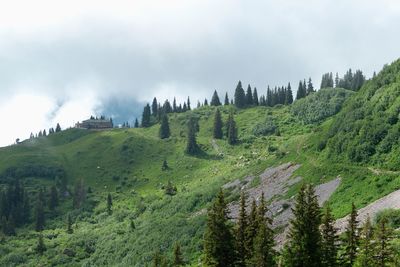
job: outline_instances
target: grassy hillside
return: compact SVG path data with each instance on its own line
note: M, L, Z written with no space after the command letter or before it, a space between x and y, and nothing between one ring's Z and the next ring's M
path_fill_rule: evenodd
M325 118L317 123L303 124L288 106L256 107L240 110L234 109L236 122L239 128L239 145L231 146L224 140L212 140L212 129L215 107L203 107L194 111L169 115L172 136L164 141L158 138L158 124L149 128L127 129L116 129L105 131L91 131L72 129L43 138L25 141L21 144L0 149L0 183L4 185L11 180L19 177L33 195L42 186L47 187L63 179L67 179L71 193L74 182L82 178L89 189L87 204L79 210L73 210L71 196L66 196L55 212L46 211L47 222L44 238L47 249L43 256L38 256L34 250L38 238L32 225L18 229L16 237L1 237L0 248L0 265L7 266L21 264L38 266L43 265L93 266L102 265L127 266L141 266L150 261L153 254L157 249L170 256L174 242L180 241L186 260L196 265L202 249L202 238L205 222L205 210L220 187L229 181L251 175L258 176L265 168L288 162L303 164L294 175L300 175L307 181L317 184L325 182L340 175L343 181L330 200L335 216L340 217L349 213L351 200L359 207L400 188L399 175L395 172L376 173L368 164L356 164L340 158L333 160L329 153L334 135L329 136L327 150L322 145L326 139L326 134L338 125L338 118L345 118L355 100L359 98L359 92L353 95L345 93L341 103L350 98L343 111L332 118ZM200 128L198 139L202 152L197 156L185 155L187 124L190 116L198 117ZM163 188L170 181L179 190L175 196L166 195ZM70 214L74 222L74 234L66 234L66 214ZM112 216L106 213L106 200L108 192L112 195L114 204ZM224 122L233 107L220 107ZM288 193L288 198L294 194L299 185L295 184ZM227 192L229 201L237 200L238 195ZM161 167L164 160L168 161L169 169L163 171ZM316 112L321 112L325 105L316 107ZM320 92L308 98L318 97L325 92ZM360 96L369 89L360 90ZM391 150L399 149L395 143ZM131 222L135 223L135 229L131 229Z

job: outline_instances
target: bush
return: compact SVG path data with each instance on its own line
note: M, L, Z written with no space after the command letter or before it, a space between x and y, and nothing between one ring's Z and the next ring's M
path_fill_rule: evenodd
M380 211L376 216L374 221L377 223L378 222L382 219L385 218L388 220L388 224L391 228L395 229L400 228L400 209L387 209Z
M254 126L252 133L256 136L265 136L277 134L279 132L278 129L277 125L275 124L273 119L272 117L268 117L264 123L260 123Z

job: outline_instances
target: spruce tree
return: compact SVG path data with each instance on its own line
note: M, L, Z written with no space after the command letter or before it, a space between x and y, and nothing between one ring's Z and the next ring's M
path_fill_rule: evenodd
M321 221L320 208L313 187L310 185L303 185L300 190L296 198L295 208L293 210L294 217L291 221L288 244L287 244L285 256L286 266L300 266L317 267L321 266L321 234L319 230L319 226Z
M213 137L216 139L222 139L223 137L223 135L222 126L223 128L221 116L219 109L217 108L215 113L214 122L213 133Z
M147 104L144 108L142 115L142 119L141 126L144 127L149 127L151 122L150 116L151 118L151 113L149 104Z
M235 258L234 239L232 233L232 227L229 221L227 207L222 190L221 189L208 213L207 224L204 239L204 257L203 262L206 266L225 267L233 267L235 262Z
M257 207L255 199L253 199L251 206L250 213L248 217L248 226L246 229L246 250L248 254L247 257L247 261L251 260L253 258L254 242L255 238L257 234L257 230L259 227L257 217Z
M368 216L366 221L363 226L360 237L360 247L358 255L356 262L357 262L359 266L367 267L368 266L372 266L373 261L370 260L373 259L374 255L373 240L374 235L373 234L373 228L371 222L370 217Z
M175 114L177 112L177 108L176 99L174 96L173 103L172 110Z
M240 200L240 205L239 216L236 227L236 247L237 257L236 266L240 267L241 266L245 267L246 263L249 259L249 254L247 248L247 242L248 220L246 212L246 197L244 192L242 190Z
M187 110L191 110L191 103L188 95L187 102Z
M226 92L224 103L224 105L229 105L230 104L228 96L228 93Z
M253 104L257 106L259 105L259 101L258 94L256 86L253 91Z
M383 217L377 224L375 234L375 254L374 256L376 265L384 267L384 266L388 266L388 264L392 262L394 256L390 242L392 238L392 231L393 230L388 227L388 221L386 217Z
M311 76L308 81L307 88L307 95L308 95L314 92L314 88L312 83Z
M168 116L165 112L162 116L160 129L159 130L159 135L161 139L165 139L170 137L170 129L169 125Z
M107 198L107 212L110 216L112 213L112 205L113 205L112 201L112 197L110 193L108 193Z
M293 102L293 92L292 92L290 83L289 82L285 95L285 104L288 105L292 104Z
M205 97L204 104L204 106L208 106L208 101Z
M215 90L212 97L210 104L212 106L220 106L221 104L219 97L216 90Z
M43 255L43 254L47 249L44 243L43 239L43 235L41 234L39 234L38 238L38 242L36 248L37 249L35 249L38 254Z
M61 132L61 127L59 123L57 123L55 132Z
M137 118L135 118L134 127L135 128L139 128L139 123Z
M154 97L151 108L152 112L152 115L155 117L157 117L158 109L158 103L156 97Z
M58 193L56 187L53 185L50 190L49 208L49 209L53 211L58 205Z
M330 267L337 266L337 254L338 250L337 245L337 230L334 225L335 224L335 220L331 212L329 205L327 205L322 220L321 232L322 238L322 245L321 249L322 253L322 262L323 266Z
M303 87L303 84L301 80L299 83L297 94L296 96L296 100L303 98L306 96L306 88Z
M199 149L196 139L196 134L197 130L196 127L196 123L197 123L193 117L192 116L189 120L188 127L187 144L186 149L186 153L193 155L197 153Z
M342 256L341 262L343 266L353 266L354 263L357 256L357 250L359 243L357 212L355 205L352 202L352 207L351 212L348 223L345 233L345 238L343 243L344 247L344 253Z
M180 244L177 242L174 247L173 254L173 266L183 266L185 264L184 261L181 250Z
M227 123L227 134L228 142L231 146L232 145L236 144L238 140L237 136L237 132L236 123L234 120L234 117L233 112L230 112Z
M241 81L239 81L235 91L234 98L234 105L235 103L236 107L241 108L245 107L246 104L246 100L245 93L242 86Z
M73 233L72 224L72 218L70 214L68 214L67 217L67 228L66 232L69 234L72 234Z
M253 105L253 101L252 90L250 84L249 84L247 89L246 96L246 105L249 106Z

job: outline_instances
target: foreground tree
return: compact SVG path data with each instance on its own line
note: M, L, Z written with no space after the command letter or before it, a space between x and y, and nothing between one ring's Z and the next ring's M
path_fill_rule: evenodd
M375 244L376 244L374 257L376 261L376 266L388 266L388 263L392 262L393 258L393 253L390 242L392 238L392 230L388 227L388 223L387 218L384 217L377 223L375 235Z
M160 129L159 130L159 135L161 139L165 139L170 137L170 129L169 125L168 116L165 112L162 116Z
M217 108L215 113L214 122L213 133L213 137L216 139L222 139L223 137L222 125L222 121L221 114L218 108Z
M373 245L372 240L373 242L373 229L370 218L369 216L364 224L360 237L360 247L359 254L357 258L357 261L358 265L363 267L372 266L373 262L373 261L370 260L373 259L374 255Z
M291 221L289 236L289 240L286 248L285 257L286 266L298 266L317 267L322 266L321 257L321 235L319 230L319 226L321 222L320 208L313 187L310 185L303 185L300 190L296 198L295 208L293 210L294 217Z
M248 262L252 259L253 255L254 245L254 241L256 237L257 233L258 226L257 211L257 207L255 199L253 199L251 206L250 213L248 217L248 225L246 229L246 250L248 254L247 257L246 261Z
M227 213L227 207L222 190L221 189L208 213L206 231L204 237L204 257L203 262L205 266L226 267L234 266L235 260L234 239L232 233L231 227Z
M174 247L173 254L173 266L183 266L185 264L184 261L181 250L180 244L178 243L176 243Z
M350 216L348 221L348 225L345 232L345 238L343 243L344 249L344 254L342 255L341 264L344 266L353 266L357 256L357 250L359 243L358 229L357 212L355 205L352 202L352 208Z
M325 210L322 220L321 232L322 236L322 245L321 249L322 253L322 260L323 266L330 267L337 266L337 254L338 250L337 245L337 231L334 226L335 220L331 212L329 205L328 205Z
M246 263L249 259L249 253L247 249L247 240L248 218L246 212L246 197L244 192L242 191L240 199L240 205L239 216L236 227L236 234L235 232L236 240L236 247L237 257L236 266L240 267L241 266L245 267Z

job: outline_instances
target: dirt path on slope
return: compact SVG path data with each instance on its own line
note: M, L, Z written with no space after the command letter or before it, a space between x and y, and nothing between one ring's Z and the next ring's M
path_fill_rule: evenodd
M376 216L377 213L385 209L393 208L394 209L400 209L400 190L397 190L373 202L365 207L358 210L358 215L357 219L358 219L360 225L362 225L366 220L368 216L372 219ZM346 228L348 219L349 219L349 215L336 221L336 227L340 233L344 232L345 228Z

